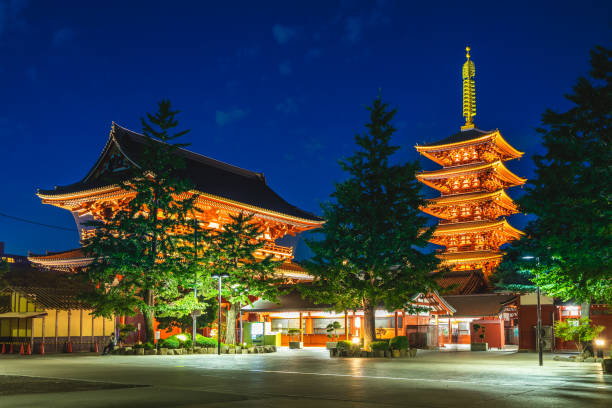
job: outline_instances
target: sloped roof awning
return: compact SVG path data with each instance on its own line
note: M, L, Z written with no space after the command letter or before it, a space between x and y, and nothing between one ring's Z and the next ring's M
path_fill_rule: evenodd
M8 312L6 313L1 313L0 315L0 319L16 318L20 319L25 318L36 318L45 316L48 314L45 312Z
M444 298L457 310L453 317L473 317L477 318L482 317L497 317L503 312L506 307L517 301L518 297L515 295L493 294L475 294L471 295L448 295Z

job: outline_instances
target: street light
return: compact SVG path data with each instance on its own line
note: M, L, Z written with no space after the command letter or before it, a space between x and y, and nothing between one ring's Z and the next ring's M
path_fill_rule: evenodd
M536 284L537 302L537 341L539 357L539 366L543 366L543 352L541 330L541 313L540 292L540 288L538 284ZM535 257L530 255L522 256L523 260L529 260L536 259L536 265L537 271L539 268L539 257ZM538 273L536 271L536 281L538 277Z
M227 278L230 276L226 273L215 273L210 276L214 279L218 279L218 336L218 355L222 354L221 353L221 306L222 302L221 295L221 287L223 278Z

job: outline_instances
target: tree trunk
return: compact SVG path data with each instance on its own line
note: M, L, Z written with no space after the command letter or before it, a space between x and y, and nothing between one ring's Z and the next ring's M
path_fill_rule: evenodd
M370 350L370 343L376 339L375 320L375 308L373 304L370 299L364 298L362 302L364 313L364 347L366 350Z
M239 303L237 302L231 304L226 314L226 327L225 342L228 344L236 344L236 320L238 312L239 307Z
M153 309L154 303L154 295L152 290L147 290L145 293L145 299L148 309L143 312L145 333L146 335L146 341L153 343L154 341L154 313Z
M581 354L585 357L594 356L594 349L592 340L588 341L583 341L585 342L579 340L580 346L582 349ZM590 302L586 302L581 304L581 310L580 317L590 319L590 306L591 306Z

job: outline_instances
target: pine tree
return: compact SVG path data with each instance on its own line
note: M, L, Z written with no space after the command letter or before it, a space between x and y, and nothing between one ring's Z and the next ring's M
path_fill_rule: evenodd
M322 205L325 223L322 229L322 239L306 241L315 255L305 265L315 279L312 285L303 287L302 291L319 303L332 303L337 310L364 309L364 334L366 347L376 338L375 325L375 310L380 304L391 310L407 307L412 295L419 292L426 292L435 286L431 273L438 267L439 261L434 254L423 252L434 229L427 227L427 219L419 209L424 202L421 192L421 184L417 182L415 175L419 168L417 161L400 164L390 164L391 156L400 148L389 143L395 129L391 123L396 112L395 108L391 110L378 97L368 109L371 121L366 124L367 132L361 135L355 135L355 140L359 148L354 155L340 162L342 169L348 173L348 179L337 184L331 201Z
M265 242L260 239L262 231L253 221L254 216L241 213L231 217L231 222L224 224L222 229L214 232L210 240L209 254L211 254L210 268L216 273L229 275L222 280L222 297L231 304L226 314L225 342L229 344L236 344L236 320L240 305L245 305L250 303L249 297L257 297L270 300L275 300L279 293L278 286L283 280L275 275L275 270L281 261L274 260L272 255L260 259L256 258L256 252L263 248Z
M593 300L612 300L612 78L612 50L597 46L591 53L591 76L579 78L572 93L566 97L574 104L567 112L557 113L547 109L542 118L543 127L537 131L542 135L546 154L533 156L536 166L536 177L530 181L526 195L519 201L522 211L536 215L537 219L530 224L528 235L512 246L518 251L539 257L539 269L533 272L539 277L534 279L549 295L586 302ZM521 268L530 268L523 261Z
M192 184L180 173L186 163L174 152L185 144L174 143L176 139L186 134L188 130L172 133L178 125L176 115L180 112L172 110L170 102L165 100L158 104L158 112L151 114L141 120L147 143L137 166L131 166L129 178L116 181L122 188L133 195L127 204L113 212L109 212L107 219L90 223L96 230L96 235L84 242L84 251L95 259L92 264L81 273L85 279L98 285L96 293L87 297L88 301L94 305L96 313L100 315L125 314L132 315L136 309L144 315L146 336L149 341L153 341L153 322L157 310L181 296L181 286L189 270L185 261L188 256L190 235L185 228L193 215L196 196L188 193L192 190Z

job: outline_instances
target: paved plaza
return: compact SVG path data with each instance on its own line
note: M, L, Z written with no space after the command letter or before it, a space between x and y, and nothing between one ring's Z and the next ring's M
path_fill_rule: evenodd
M476 407L612 407L612 376L602 374L600 364L559 362L546 355L545 367L537 367L537 355L530 353L491 352L487 353L457 352L420 352L415 359L330 359L325 350L281 350L273 354L237 355L133 356L55 355L22 357L16 356L0 356L0 404L1 408L24 407L128 407L134 408L169 407L315 407Z

